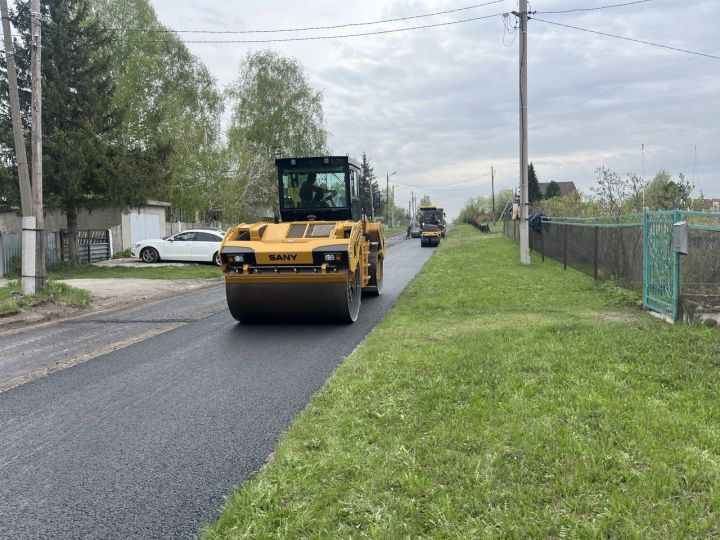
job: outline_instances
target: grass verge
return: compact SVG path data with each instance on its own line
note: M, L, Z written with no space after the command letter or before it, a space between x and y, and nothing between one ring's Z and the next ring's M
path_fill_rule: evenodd
M0 288L0 317L15 314L21 310L49 302L70 305L84 305L88 303L89 299L89 293L84 290L75 288L65 284L52 281L48 281L45 287L35 295L29 296L23 296L20 291L20 286L19 281L12 281L7 285Z
M550 261L521 268L516 247L503 237L486 236L464 225L456 226L387 316L310 401L277 446L272 463L230 495L219 519L203 531L203 538L302 538L306 537L435 538L529 537L704 538L720 536L720 332L700 326L669 325L628 306L626 296L607 286L597 287L589 277Z
M222 276L219 268L211 264L193 263L182 266L150 266L138 268L129 267L97 266L89 264L83 264L78 268L62 265L49 270L49 276L53 279L96 278L131 278L164 279L203 278L210 278Z
M405 232L407 228L407 225L403 226L391 227L386 227L384 228L384 232L385 236L389 236L403 232Z

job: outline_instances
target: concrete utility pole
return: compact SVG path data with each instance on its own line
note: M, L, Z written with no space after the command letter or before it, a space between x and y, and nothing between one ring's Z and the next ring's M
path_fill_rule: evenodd
M519 87L520 101L519 105L520 119L520 225L520 260L522 265L530 265L529 234L528 212L529 208L528 195L528 135L527 70L527 23L528 19L527 0L519 0L519 12L512 12L520 19L520 37L519 41L520 63L520 83Z
M388 210L389 200L389 173L386 173L386 194L385 215L385 224L387 225L389 221L389 214Z
M497 221L496 220L495 196L494 189L494 169L491 165L491 179L492 201L492 210L493 222Z
M386 225L389 221L390 217L388 210L390 200L389 195L390 192L389 187L389 177L394 175L398 173L396 171L392 173L387 172L386 175L386 200L385 217L385 221Z
M22 277L21 282L22 294L29 295L36 293L34 274L35 276L35 247L34 238L31 231L35 229L35 219L33 215L33 198L29 175L28 164L20 109L13 41L12 40L7 0L0 0L0 15L2 23L7 69L10 107L18 171L22 216L22 249L21 256L22 264L21 271Z
M32 89L32 182L36 235L36 254L35 281L37 290L44 287L46 278L45 272L44 237L43 183L42 178L42 123L41 119L42 109L41 84L41 21L40 0L31 0L31 25L32 47L31 55L32 75L31 85Z
M392 196L391 217L391 227L394 226L395 222L394 214L395 206L395 186L393 186L392 192Z

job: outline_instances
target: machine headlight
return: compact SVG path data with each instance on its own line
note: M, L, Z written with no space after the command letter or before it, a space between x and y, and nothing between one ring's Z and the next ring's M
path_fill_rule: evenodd
M228 256L228 262L243 263L244 261L244 255L232 255Z
M327 262L336 262L338 263L342 261L342 255L338 253L327 253L325 254L324 255L324 261Z

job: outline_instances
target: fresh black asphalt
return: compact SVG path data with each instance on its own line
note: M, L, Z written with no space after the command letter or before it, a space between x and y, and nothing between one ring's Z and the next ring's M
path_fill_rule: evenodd
M226 309L222 285L106 316L47 327L50 334L68 326L75 329L61 339L86 336L90 347L109 327L177 323L182 326L1 393L0 398L0 538L187 538L216 517L225 495L262 466L282 433L346 355L350 353L394 303L402 290L434 251L419 246L419 240L407 240L389 249L385 265L385 291L379 298L364 298L357 323L350 325L288 324L247 326L236 324ZM23 339L21 334L0 339L0 346L9 347L8 339ZM65 343L55 342L55 348L62 351Z

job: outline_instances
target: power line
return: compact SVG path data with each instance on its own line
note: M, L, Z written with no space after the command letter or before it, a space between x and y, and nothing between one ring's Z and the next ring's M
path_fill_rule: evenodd
M594 94L589 97L582 100L538 116L534 117L533 121L537 121L578 106L593 100L597 97L622 89L633 84L684 64L698 60L698 58L690 58L682 61L669 65L626 82L601 91ZM720 50L720 48L713 48L704 52L708 53Z
M502 12L494 14L441 23L437 23L396 29L356 33L325 36L312 36L292 38L282 38L258 40L178 40L182 43L187 44L242 44L265 43L290 42L336 39L377 35L394 33L453 25L487 19L494 17L501 16ZM160 40L147 40L125 39L118 39L118 41L125 41L131 43L160 43L164 41Z
M280 33L335 29L351 27L365 26L424 18L459 12L504 2L504 0L495 0L487 2L449 10L441 11L425 14L393 18L367 22L348 23L324 26L293 28L256 30L183 30L161 29L114 29L118 31L158 33L192 33L215 34L243 34L266 33Z
M409 184L393 181L392 183L406 187L409 187L423 189L428 189L439 188L461 184L468 183L490 175L490 172L482 175L465 180L456 182L437 184L429 184L421 185Z
M553 25L605 36L648 45L670 50L691 54L704 57L720 60L720 56L717 56L690 50L670 46L661 44L613 34L579 27L546 20L535 17L532 17L533 20Z
M575 8L566 10L546 11L540 11L532 12L534 15L535 13L542 14L561 14L579 12L586 12L606 9L627 6L649 2L654 0L636 0L636 1L614 4L602 6L587 8Z

